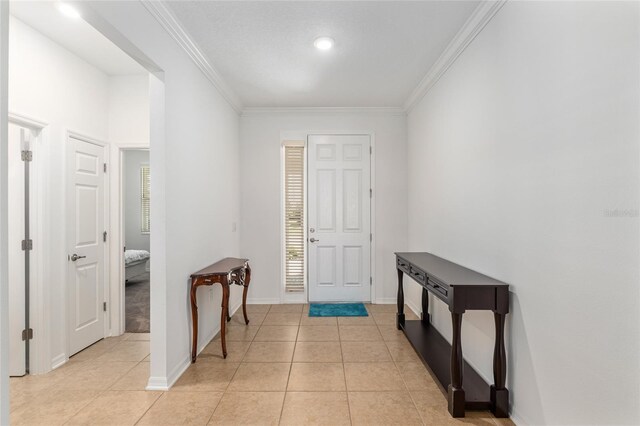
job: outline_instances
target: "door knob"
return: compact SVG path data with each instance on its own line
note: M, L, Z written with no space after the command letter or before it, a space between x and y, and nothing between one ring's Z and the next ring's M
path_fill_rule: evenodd
M313 243L314 242L316 242L321 241L312 237L309 241Z
M76 261L79 259L82 259L87 257L85 256L80 256L74 253L70 258L71 260L75 262Z

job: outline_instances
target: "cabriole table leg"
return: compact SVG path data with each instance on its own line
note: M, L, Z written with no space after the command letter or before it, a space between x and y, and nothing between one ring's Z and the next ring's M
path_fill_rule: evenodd
M190 292L191 309L193 330L192 339L192 346L191 359L192 363L195 363L197 355L198 326L198 313L197 308L196 293L197 287L195 284L195 280L192 280Z
M245 324L249 324L249 321L246 308L246 302L248 290L251 278L251 268L247 265L244 285L243 294L242 306L245 323Z

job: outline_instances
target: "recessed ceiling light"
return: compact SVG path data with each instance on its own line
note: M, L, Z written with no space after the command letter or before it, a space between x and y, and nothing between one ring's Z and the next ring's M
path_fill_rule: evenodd
M60 3L62 2L56 4L60 12L67 17L74 19L79 19L81 16L79 12L73 7L70 5L66 3Z
M316 39L315 38L314 45L315 47L320 50L328 50L332 48L334 44L334 40L332 38L328 37L320 37Z

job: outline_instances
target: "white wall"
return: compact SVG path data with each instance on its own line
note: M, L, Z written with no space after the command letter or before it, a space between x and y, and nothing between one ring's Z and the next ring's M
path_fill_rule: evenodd
M0 238L0 424L9 424L9 362L8 325L9 321L8 308L8 246L6 238ZM8 137L7 125L8 107L8 44L9 10L8 2L0 2L0 141L6 141ZM7 143L2 143L0 149L0 236L8 235L8 188L7 184L8 178Z
M150 251L150 234L141 232L142 220L141 197L141 166L149 164L149 150L128 150L124 152L124 180L123 184L124 188L124 214L125 236L125 244L127 249L144 250Z
M149 99L149 75L143 75L126 75L110 76L108 98L109 105L108 132L109 141L119 145L149 145L150 120Z
M241 181L241 203L240 244L242 256L250 259L252 268L252 283L249 290L249 300L258 303L276 303L280 301L282 281L281 272L281 190L280 186L281 166L281 131L298 131L304 133L375 133L375 229L375 257L376 303L395 301L395 264L393 252L406 249L407 242L406 137L406 116L398 113L352 112L335 113L319 112L259 112L244 114L241 119L240 157L242 166Z
M66 263L65 203L59 201L64 199L65 159L66 131L70 130L105 142L108 137L108 100L109 80L107 75L66 50L15 18L10 19L9 94L9 111L47 123L47 140L33 150L43 160L41 174L46 177L43 190L46 213L43 218L44 241L35 243L43 247L45 291L49 301L49 318L44 322L49 329L34 333L48 340L49 357L54 365L62 362L67 358L66 331Z
M511 284L511 313L508 318L508 380L514 418L525 424L640 424L639 311L639 125L639 3L585 2L508 2L409 115L409 249L428 251ZM492 383L491 359L494 331L491 313L466 313L463 328L463 352ZM450 316L444 305L432 299L435 326L450 339ZM416 307L421 303L417 286L412 285L410 300ZM626 210L628 214L617 217L614 209Z
M211 83L140 2L92 2L77 4L86 20L131 52L143 56L160 69L157 75L164 83L153 77L150 86L152 127L150 161L153 172L151 176L152 218L151 251L155 259L151 264L151 372L150 385L156 388L167 388L190 364L190 312L188 296L189 274L223 257L238 255L238 235L232 231L232 223L238 221L238 116ZM199 289L200 341L203 345L220 326L220 287ZM237 305L240 288L233 288L231 306ZM164 103L155 103L156 98Z

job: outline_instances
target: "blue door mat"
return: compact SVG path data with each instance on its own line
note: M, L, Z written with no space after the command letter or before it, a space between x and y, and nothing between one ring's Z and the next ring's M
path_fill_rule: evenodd
M344 317L365 316L369 316L363 303L329 303L323 304L311 303L309 310L309 317Z

